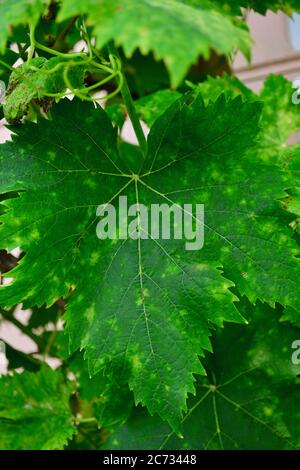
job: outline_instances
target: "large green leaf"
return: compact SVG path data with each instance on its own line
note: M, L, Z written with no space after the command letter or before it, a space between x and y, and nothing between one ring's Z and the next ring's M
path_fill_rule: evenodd
M151 417L143 409L136 409L128 423L117 429L105 444L104 449L183 449L208 449L212 450L221 449L247 450L260 449L298 449L300 442L300 415L298 408L300 366L292 363L292 344L299 336L299 329L279 323L276 317L278 313L260 304L250 318L250 324L246 326L230 325L222 333L218 333L213 341L215 354L207 356L208 377L199 381L197 388L197 396L189 401L189 410L183 419L183 439L179 439L170 428L157 417Z
M53 371L46 367L37 373L25 372L21 374L16 373L12 376L4 376L0 378L0 448L6 450L31 450L62 449L67 442L72 437L76 430L69 403L72 386L64 382L63 376L60 371Z
M94 26L94 33L99 49L111 40L115 41L118 46L122 46L126 55L130 57L138 47L144 55L153 50L155 58L164 60L169 71L172 85L176 87L182 80L190 65L196 61L200 54L208 59L211 48L222 54L229 54L235 46L247 54L251 43L248 33L244 27L233 24L229 18L223 16L211 3L209 8L206 1L203 6L196 9L176 0L100 0L96 2L92 0L63 0L62 7L59 17L60 21L78 14L87 14L89 23Z
M195 101L190 95L174 103L154 124L148 140L148 153L143 165L140 152L117 146L117 134L103 110L78 102L61 101L53 110L52 120L30 123L15 130L19 135L0 148L2 170L0 184L1 191L20 190L20 197L6 201L7 211L2 218L1 245L8 250L20 246L26 253L18 267L8 274L16 279L13 284L0 289L0 304L7 305L23 302L25 306L51 304L58 298L74 291L68 306L66 318L72 349L84 346L92 374L102 370L123 370L136 401L146 405L151 413L157 412L178 431L178 419L186 406L187 393L194 391L194 373L205 373L197 357L211 349L209 338L211 325L223 326L223 321L243 322L233 303L237 299L228 289L234 285L253 302L258 298L273 304L278 301L299 311L298 263L294 256L296 249L288 231L281 227L273 214L277 206L275 199L282 196L284 182L279 168L247 156L247 150L255 144L261 107L258 103L243 103L240 98L228 102L222 97L206 107L199 96ZM185 240L123 239L100 241L96 236L96 206L110 202L118 206L119 195L128 196L128 203L183 205L187 203L205 203L205 244L200 252L186 251Z

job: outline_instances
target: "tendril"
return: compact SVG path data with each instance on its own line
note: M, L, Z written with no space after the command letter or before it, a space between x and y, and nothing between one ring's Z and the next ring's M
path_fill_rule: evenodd
M52 93L43 91L42 96L59 99L69 95L74 95L83 100L95 102L95 98L89 96L89 93L116 78L118 85L114 91L102 97L96 99L97 101L103 99L108 100L120 93L123 86L124 81L120 59L113 54L109 54L109 62L105 58L100 56L92 46L84 20L80 26L81 34L87 45L88 51L88 55L84 52L77 52L63 53L50 48L36 41L35 36L35 29L31 24L30 29L30 44L27 61L29 65L34 53L35 47L56 57L60 57L65 60L55 65L54 67L47 70L47 74L52 74L56 72L61 68L63 69L63 78L66 90L63 92ZM69 75L70 68L83 65L87 70L91 70L95 69L108 74L108 76L92 85L87 87L77 88L72 85ZM39 68L30 65L30 70L38 71Z

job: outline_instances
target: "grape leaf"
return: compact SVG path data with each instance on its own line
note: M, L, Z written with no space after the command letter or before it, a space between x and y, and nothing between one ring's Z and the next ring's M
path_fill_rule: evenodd
M286 221L299 234L299 221L300 203L299 190L300 186L299 169L300 156L299 145L288 145L290 136L300 130L300 115L299 106L294 105L292 99L293 90L292 83L282 76L278 75L270 75L266 80L262 90L258 96L250 90L236 78L225 75L221 78L214 79L210 77L207 81L194 87L195 93L200 92L206 103L217 100L222 93L229 99L240 95L244 100L252 101L258 98L263 101L263 109L260 122L261 126L259 145L253 150L253 158L260 156L261 160L281 166L284 171L286 180L285 190L286 194L282 198L282 208L299 218ZM300 325L298 312L289 306L285 311L282 319Z
M259 100L263 101L263 108L261 117L260 150L260 155L264 160L273 161L280 164L282 157L282 152L287 146L288 139L290 135L299 131L300 127L300 110L299 106L294 105L292 101L292 96L294 92L291 82L281 75L272 74L268 76L260 93L257 95L248 88L237 78L226 75L221 78L216 78L208 77L208 80L195 86L195 93L200 92L206 103L217 100L220 95L224 93L227 99L231 99L237 96L241 96L246 101L254 101Z
M272 74L266 80L262 90L259 95L264 104L261 119L260 146L256 151L258 151L262 160L279 165L284 169L287 178L286 187L287 196L283 200L282 208L298 216L300 215L300 200L299 196L300 180L300 149L299 145L289 145L289 138L294 134L298 133L300 129L300 109L298 105L293 104L292 97L294 90L291 82L282 76ZM212 80L208 82L207 96L214 92L216 97L222 92L221 87L227 84L222 80ZM255 99L256 95L246 88L240 87L242 93L245 99ZM238 79L227 82L228 96L236 96L232 95L233 83L237 85ZM296 219L291 225L295 230L299 230L299 223ZM199 87L202 94L205 89L205 85Z
M123 62L124 72L126 75L129 87L133 94L139 96L139 97L147 95L161 89L163 89L169 86L169 74L163 61L157 61L152 53L145 55L143 55L138 48L130 58L126 58L122 49L119 50L121 59Z
M299 329L277 322L281 313L272 311L269 307L259 304L250 318L250 324L246 326L228 325L223 331L216 334L213 343L215 353L207 355L207 363L208 377L200 380L197 386L197 396L189 401L189 410L183 419L183 439L178 439L171 429L156 416L150 417L145 410L137 409L126 424L118 428L105 444L102 449L118 450L147 449L213 450L222 449L245 450L264 449L271 450L299 448L300 440L299 426L300 414L297 410L299 391L299 379L300 365L293 365L291 360L293 351L292 344L299 336Z
M175 101L181 97L180 93L169 90L160 90L155 93L145 96L136 101L136 107L137 111L141 119L151 127L157 119L172 105Z
M250 8L262 14L266 14L267 10L271 10L275 12L282 11L287 14L291 14L295 11L300 11L300 6L298 0L259 0L246 0L243 6Z
M289 196L285 201L286 206L289 211L298 216L300 216L300 187L297 187L290 190L289 191Z
M223 7L225 11L229 11L237 15L241 15L241 7L248 8L253 10L261 14L265 15L269 9L274 12L282 11L287 14L291 15L295 11L300 11L300 6L298 0L241 0L238 2L235 0L213 0L213 2ZM197 2L197 0L190 0L192 1ZM198 0L199 4L201 2Z
M264 108L262 118L262 154L263 158L271 159L276 162L282 162L283 152L288 147L288 140L291 135L299 131L300 127L300 111L299 106L294 105L292 101L292 96L294 92L291 82L282 76L278 75L270 75L265 82L259 97L264 101Z
M238 2L235 1L237 0L212 0L215 5L223 9L223 11L233 15L241 16L242 14L242 6L243 0ZM190 0L195 3L199 3L202 1L200 0ZM243 6L245 6L245 2L249 0L245 0Z
M211 77L205 82L195 86L194 91L196 93L200 92L206 103L217 100L223 92L228 100L240 95L245 101L254 101L260 98L263 102L263 108L260 122L261 128L259 139L259 144L255 149L255 155L259 154L261 160L281 166L284 170L287 178L286 185L288 196L284 198L284 203L283 207L297 215L298 197L298 189L300 185L299 174L299 165L300 157L298 145L289 146L288 141L291 135L299 131L300 127L300 111L299 106L294 105L292 101L292 96L293 92L292 83L280 75L270 75L265 82L262 90L258 96L250 90L242 83L238 79L227 76L215 79Z
M29 23L36 25L38 21L40 16L43 12L49 2L48 0L0 0L0 53L4 53L6 42L9 35L11 26L16 26L20 24Z
M121 368L123 364L120 364L121 367L109 371L109 374L102 374L103 387L100 399L96 400L94 406L94 414L100 425L106 429L111 429L118 424L122 424L128 419L134 408L134 402L132 394L129 389L128 384L128 375L127 377L128 370ZM96 377L100 375L97 373Z
M277 301L299 310L298 262L294 257L297 250L286 229L272 215L277 204L274 200L282 195L284 182L279 168L247 157L247 150L255 144L261 107L258 103L243 103L240 98L227 102L223 97L206 107L199 96L194 100L188 95L175 103L153 124L148 141L148 154L141 170L141 155L138 150L131 155L118 151L116 134L104 110L74 101L63 100L53 110L52 120L28 124L16 129L18 136L0 147L2 174L0 185L1 191L20 190L20 197L6 201L7 211L2 218L1 243L7 250L19 246L27 253L17 267L8 274L16 279L11 285L0 288L0 304L49 305L74 289L65 318L71 339L71 348L85 347L91 373L122 367L128 371L128 382L137 402L146 405L151 413L157 412L179 432L178 421L186 403L187 394L194 391L194 373L205 373L198 357L211 348L209 337L211 324L222 326L224 321L243 322L233 302L238 299L228 290L235 283L241 294L246 294L253 303L259 298L272 304ZM181 205L188 203L205 203L205 245L198 253L185 250L185 240L121 239L100 241L96 236L96 206L110 202L118 206L119 195L128 196L128 205L133 203ZM230 281L221 275L224 268Z
M10 49L6 49L4 54L0 56L0 119L4 118L3 114L3 110L2 106L1 106L5 96L5 93L11 72L11 68L15 62L16 62L19 57L19 55L11 50Z
M133 396L128 387L128 370L122 367L116 368L109 367L109 370L101 371L90 378L88 369L86 360L85 362L81 352L77 352L68 359L68 369L74 373L78 384L78 393L81 400L89 400L93 402L93 413L100 427L110 429L118 424L124 423L130 415L134 407ZM66 335L60 335L60 342L64 339L66 344Z
M281 153L280 158L281 164L285 169L289 176L289 180L292 186L288 189L289 196L284 200L285 208L294 214L300 216L299 200L300 180L300 145L296 144L288 147L285 151Z
M179 92L172 91L167 89L164 89L143 97L135 101L136 110L141 120L145 122L148 126L152 126L155 121L167 110L169 106L182 96ZM126 116L126 107L121 103L116 103L107 107L106 110L111 120L117 124L121 128L125 122Z
M214 77L208 76L206 81L196 84L191 84L195 94L200 93L207 104L211 101L214 102L218 99L221 94L224 94L227 100L228 100L241 96L243 100L248 102L253 101L258 101L259 97L243 83L236 77L225 74L221 77Z
M209 58L211 48L222 54L229 54L234 47L241 49L247 56L251 42L248 33L245 29L232 23L233 22L211 6L211 8L204 7L195 9L176 0L129 0L125 2L121 0L101 0L96 3L92 0L64 0L58 19L62 20L78 14L87 14L89 23L94 26L94 33L99 49L111 40L115 41L118 46L122 46L127 57L131 56L138 47L144 55L152 51L157 60L163 59L170 73L172 86L175 87L179 85L191 64L195 62L199 55Z
M36 373L25 372L21 374L16 373L12 376L4 376L0 378L0 448L7 450L33 450L62 449L75 432L74 420L69 404L72 385L64 383L60 370L54 371L46 367Z
M114 104L109 104L106 108L107 115L108 115L113 124L117 126L118 126L121 130L126 120L127 114L126 107L122 104L124 103L112 103Z
M299 327L300 325L298 312L297 312L291 307L287 307L284 311L284 313L281 319L282 321L286 321L291 323Z

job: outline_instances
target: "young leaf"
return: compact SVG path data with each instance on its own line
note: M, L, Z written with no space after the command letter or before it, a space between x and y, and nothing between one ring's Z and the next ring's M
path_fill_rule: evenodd
M152 126L155 121L178 99L182 96L179 92L172 91L167 89L164 89L143 97L135 101L136 110L141 120L145 122L148 126ZM126 114L126 107L122 104L116 103L107 107L106 110L111 120L117 124L121 128L125 122Z
M45 367L39 372L35 373L25 372L21 374L16 373L12 376L4 376L0 378L0 448L7 450L33 450L62 449L75 432L74 419L71 413L69 402L72 386L64 382L62 374L59 370L55 371Z
M176 0L129 0L125 2L121 0L100 0L96 3L92 0L64 0L59 16L59 21L80 14L87 14L89 23L93 26L98 48L101 48L111 40L114 40L117 46L122 46L126 54L129 58L138 47L144 55L152 51L156 59L163 59L169 71L173 88L178 86L189 68L197 59L199 55L209 58L211 48L221 54L229 54L235 47L241 49L247 55L251 43L248 33L245 29L233 24L229 18L225 17L211 5L209 9L206 5L195 9Z

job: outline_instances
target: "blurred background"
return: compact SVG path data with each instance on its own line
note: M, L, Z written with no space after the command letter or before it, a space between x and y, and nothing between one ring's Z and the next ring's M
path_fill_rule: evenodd
M242 55L238 54L234 64L234 69L235 73L247 86L255 91L259 91L265 78L271 73L284 74L289 80L294 81L300 74L300 15L294 15L292 19L281 13L276 14L269 12L265 17L255 13L248 13L247 21L251 34L254 39L254 43L252 53L252 63L250 68Z

